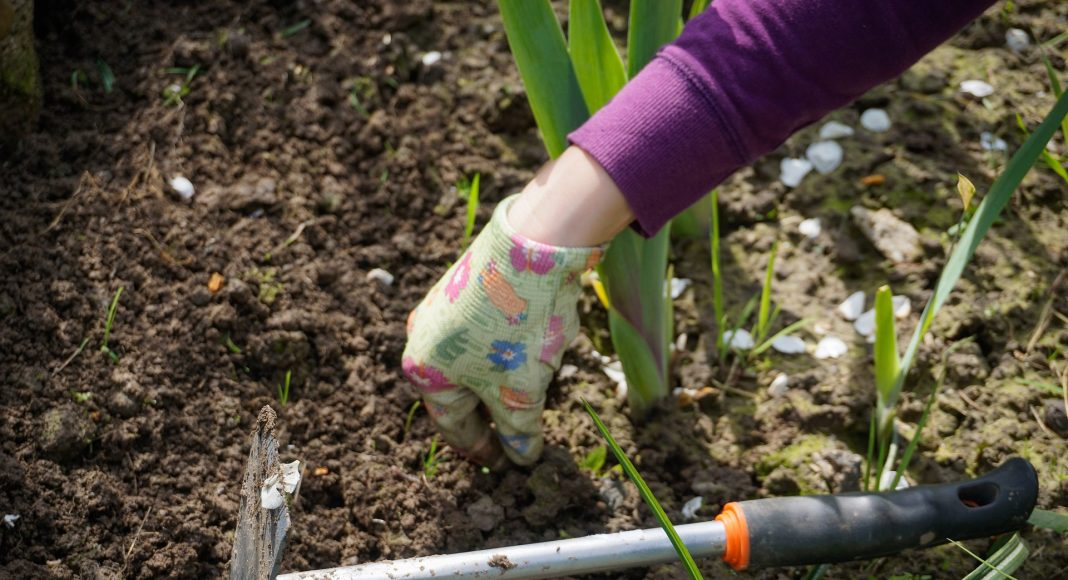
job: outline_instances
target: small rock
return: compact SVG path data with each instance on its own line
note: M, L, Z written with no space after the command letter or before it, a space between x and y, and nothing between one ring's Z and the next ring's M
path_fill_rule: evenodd
M888 131L891 126L891 121L885 110L876 108L864 110L860 118L860 123L866 129L873 132L880 133Z
M485 532L491 531L504 520L505 515L503 507L495 503L490 496L484 496L467 508L466 512L471 521L476 527Z
M780 181L789 188L797 187L805 176L813 169L812 163L805 159L784 158L780 164Z
M772 342L772 348L777 351L784 354L797 354L804 353L806 349L806 344L803 339L792 335L785 335L777 338Z
M814 353L815 358L819 359L838 358L849 351L847 345L839 338L832 336L826 336L820 340Z
M778 398L783 396L787 393L789 386L789 376L785 373L778 373L768 387L767 391L768 395L774 398Z
M859 334L866 337L874 336L876 328L876 321L875 310L871 309L861 314L854 322L854 330Z
M1027 32L1018 28L1011 28L1006 31L1005 36L1006 45L1014 54L1020 54L1030 46L1030 38Z
M862 314L865 302L865 293L862 291L857 291L852 294L838 306L837 311L842 317L849 321L854 321Z
M190 180L183 176L178 175L170 180L169 184L174 191L184 200L189 200L195 195L195 189Z
M844 153L842 146L835 141L820 141L809 146L806 151L806 157L814 169L821 174L825 175L830 173L840 166Z
M703 506L703 496L697 496L687 501L681 508L681 512L685 521L690 521L696 516L696 512Z
M854 130L852 127L836 121L831 121L826 123L820 128L819 137L822 140L836 139L839 138L850 137L854 135Z
M386 287L390 287L394 282L394 276L386 270L379 268L374 268L367 273L366 278L369 281L375 281Z
M44 414L41 421L42 425L38 437L38 445L43 453L59 461L69 460L77 456L88 443L92 425L82 410L69 404L51 409Z
M911 303L908 297L896 295L892 297L893 310L895 318L902 319L908 317L911 312Z
M960 90L965 93L969 94L978 98L984 98L993 94L995 89L990 84L980 80L971 79L960 82Z
M119 417L128 418L136 415L139 409L138 403L125 393L121 391L115 391L109 398L107 402L107 406L110 411Z
M1044 422L1047 427L1063 437L1068 438L1068 415L1063 400L1053 399L1049 399L1044 402Z
M600 495L605 501L611 512L615 512L624 507L626 500L626 490L622 482L612 477L603 477L600 481L598 491Z
M874 212L860 206L854 206L850 212L856 225L882 254L893 262L898 263L915 261L922 256L923 251L919 234L913 226L897 217L888 209L882 208Z
M822 231L820 219L818 218L811 218L803 220L799 225L798 229L800 233L810 239L814 239L818 237Z
M229 205L232 210L261 210L265 207L270 207L278 203L278 199L276 193L277 183L273 178L263 177L252 183L247 181L240 183L233 188Z
M1006 141L1001 138L997 138L990 132L986 131L981 133L980 140L981 149L988 151L995 151L1002 152L1007 151L1008 147Z
M723 339L729 347L738 350L748 350L754 348L754 341L751 334L746 329L737 329L724 332Z

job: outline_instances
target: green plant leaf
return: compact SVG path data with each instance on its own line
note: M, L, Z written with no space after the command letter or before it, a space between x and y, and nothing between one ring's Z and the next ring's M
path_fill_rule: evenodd
M874 353L875 379L880 416L891 411L887 406L900 373L900 362L897 345L896 327L893 309L891 289L887 286L882 286L877 291L875 299L875 307L876 329Z
M497 0L509 44L524 84L529 102L549 155L555 158L567 148L566 135L581 125L589 115L567 48L562 30L548 0Z
M105 93L111 93L113 89L116 80L113 72L109 65L101 58L96 58L96 64L101 80L101 84Z
M608 311L611 338L627 381L627 395L632 414L640 416L648 411L654 403L665 396L666 390L666 382L658 362L645 339L615 308Z
M765 337L768 330L772 280L774 271L774 264L778 247L778 242L775 242L772 246L766 269L764 281L761 292L758 313L758 318L756 326L753 333L755 343L761 343Z
M631 0L629 18L627 48L627 78L634 78L638 73L655 55L659 48L675 39L679 32L679 26L683 0Z
M571 60L587 107L591 114L606 104L626 83L626 74L622 60L614 45L603 16L602 8L598 0L570 0L568 36Z
M1055 98L1059 99L1063 93L1062 87L1057 74L1047 54L1043 50L1042 55L1043 62L1049 79L1051 90ZM1068 139L1068 116L1061 120L1062 135L1064 139Z
M659 502L642 478L640 474L618 444L589 402L583 398L582 402L585 409L606 441L616 459L628 477L638 489L640 496L653 513L658 522L668 536L680 559L692 579L702 579L701 574L687 548L678 535Z
M604 445L599 445L591 450L582 460L578 466L592 472L598 475L603 468L606 460L607 449Z
M916 353L923 337L929 329L934 317L945 302L970 260L983 237L997 219L1026 174L1034 164L1068 112L1068 95L1062 94L1050 112L1035 131L1012 157L1004 170L995 181L973 215L946 263L932 296L925 307L918 324L902 359L897 380L885 399L885 406L891 408L895 406ZM880 418L880 433L889 433L893 418L889 415Z
M694 18L705 10L711 4L711 0L695 0L692 5L689 13L688 20Z
M473 234L475 222L479 205L480 173L476 173L469 186L466 208L466 217L464 234L461 247L466 248Z
M969 550L962 543L949 539L952 543L981 563L976 569L963 578L963 580L996 580L1001 579L1016 580L1011 574L1022 565L1029 555L1029 550L1017 533L1011 536L1005 537L994 544L991 555L985 560Z
M713 281L713 306L716 319L716 348L722 360L725 351L723 338L726 324L723 299L722 277L720 266L720 239L718 197L718 188L710 193L711 218L710 231L711 266Z
M1059 534L1063 534L1068 533L1068 514L1043 509L1035 508L1027 522L1033 526L1047 529Z

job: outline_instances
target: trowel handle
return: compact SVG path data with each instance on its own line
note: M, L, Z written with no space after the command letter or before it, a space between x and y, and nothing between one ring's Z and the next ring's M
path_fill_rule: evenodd
M727 539L724 560L735 569L829 563L876 558L911 548L920 548L945 543L949 539L960 540L992 536L1019 529L1025 524L1035 505L1038 491L1037 475L1031 464L1020 458L1012 458L982 477L962 482L921 486L896 491L762 499L730 503L716 519L724 524Z

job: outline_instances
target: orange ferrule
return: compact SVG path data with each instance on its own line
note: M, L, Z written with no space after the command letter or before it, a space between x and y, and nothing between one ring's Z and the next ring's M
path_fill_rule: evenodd
M746 569L749 563L750 549L748 528L742 507L736 502L731 502L724 506L723 510L715 519L723 524L726 536L726 548L722 559L736 571L741 571Z

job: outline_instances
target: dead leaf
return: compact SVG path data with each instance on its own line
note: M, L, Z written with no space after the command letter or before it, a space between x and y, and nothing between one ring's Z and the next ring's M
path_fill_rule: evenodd
M863 177L860 181L861 184L868 187L873 186L883 185L886 180L886 176L879 174L873 174Z
M959 173L958 176L957 190L961 197L965 212L969 209L976 190L974 184L966 177Z
M329 472L328 468L324 466L318 466L320 467L316 467L313 471L314 476L322 476L328 474Z
M214 294L220 291L225 281L225 277L220 274L216 272L213 272L209 280L208 284L208 288L211 293Z

